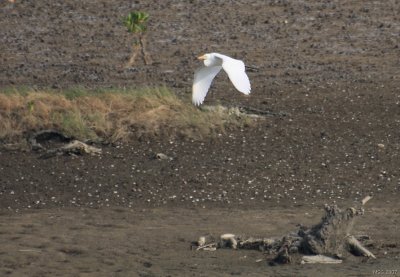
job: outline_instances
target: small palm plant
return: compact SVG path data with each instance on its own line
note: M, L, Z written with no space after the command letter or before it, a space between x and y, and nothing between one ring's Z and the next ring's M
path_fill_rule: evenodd
M133 65L138 54L140 52L144 61L146 65L150 64L151 62L146 52L145 47L145 35L147 28L146 24L149 17L149 14L145 12L135 11L134 12L130 12L127 16L123 18L123 23L127 28L129 32L136 35L136 38L134 39L131 56L126 66L126 67L130 67Z

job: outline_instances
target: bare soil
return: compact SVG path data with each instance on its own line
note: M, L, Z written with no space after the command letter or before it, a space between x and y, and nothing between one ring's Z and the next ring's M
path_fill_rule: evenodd
M255 69L248 71L252 84L252 95L246 97L235 91L224 73L218 76L205 103L209 105L219 103L229 106L240 106L271 112L269 116L255 127L227 131L216 137L198 141L181 138L157 137L125 144L104 146L102 156L39 158L39 153L0 150L0 276L276 276L372 276L375 271L400 274L400 205L398 200L400 188L400 90L399 67L400 1L187 1L52 1L18 1L14 4L0 1L0 88L16 86L66 88L81 86L90 88L150 86L167 85L189 103L193 70L200 65L194 57L205 52L219 52L242 59ZM222 250L210 253L190 250L190 242L204 233L244 233L263 236L283 235L297 228L296 224L310 225L319 221L324 203L335 203L342 207L357 205L368 193L374 197L367 205L365 214L354 228L354 234L369 234L374 242L368 247L379 259L348 258L342 265L297 265L273 267L255 260L264 258L262 252ZM121 23L121 17L131 10L143 10L151 14L146 48L154 64L146 65L139 59L136 68L123 69L129 57L132 39ZM158 160L153 157L158 153L164 153L172 159Z

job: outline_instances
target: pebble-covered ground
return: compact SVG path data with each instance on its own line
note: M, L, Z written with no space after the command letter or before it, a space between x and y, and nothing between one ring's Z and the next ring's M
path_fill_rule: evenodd
M284 118L267 118L262 121L258 130L245 129L237 132L229 132L211 140L199 141L168 139L164 141L143 142L103 147L103 155L82 157L60 156L42 160L39 153L18 153L6 151L1 152L0 170L2 178L0 195L2 208L13 210L60 207L106 207L110 206L133 207L137 206L154 207L173 205L189 207L239 206L246 205L262 207L279 205L304 206L331 203L345 204L359 201L367 195L372 195L380 201L396 204L400 181L397 169L399 163L398 144L390 136L369 138L374 133L357 135L357 128L364 128L366 124L357 124L341 133L330 134L321 127L313 131L292 122L300 120L291 115ZM159 152L168 156L163 159L155 158ZM298 136L305 137L301 142ZM341 136L348 136L347 141Z

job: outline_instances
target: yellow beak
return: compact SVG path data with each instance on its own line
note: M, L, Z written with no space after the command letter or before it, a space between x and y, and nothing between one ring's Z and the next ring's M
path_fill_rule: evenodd
M205 55L201 55L203 56L199 56L198 59L201 60L205 60L206 59Z

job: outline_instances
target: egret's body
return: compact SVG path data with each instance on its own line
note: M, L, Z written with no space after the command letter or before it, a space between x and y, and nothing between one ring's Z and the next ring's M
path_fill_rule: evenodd
M251 87L249 79L245 72L245 67L244 63L240 60L234 59L222 54L214 53L209 53L198 58L205 61L204 62L205 67L198 69L195 73L194 77L194 81L192 89L192 101L194 105L200 105L202 104L214 78L220 71L222 68L227 73L230 80L236 89L241 92L247 95L251 92Z

